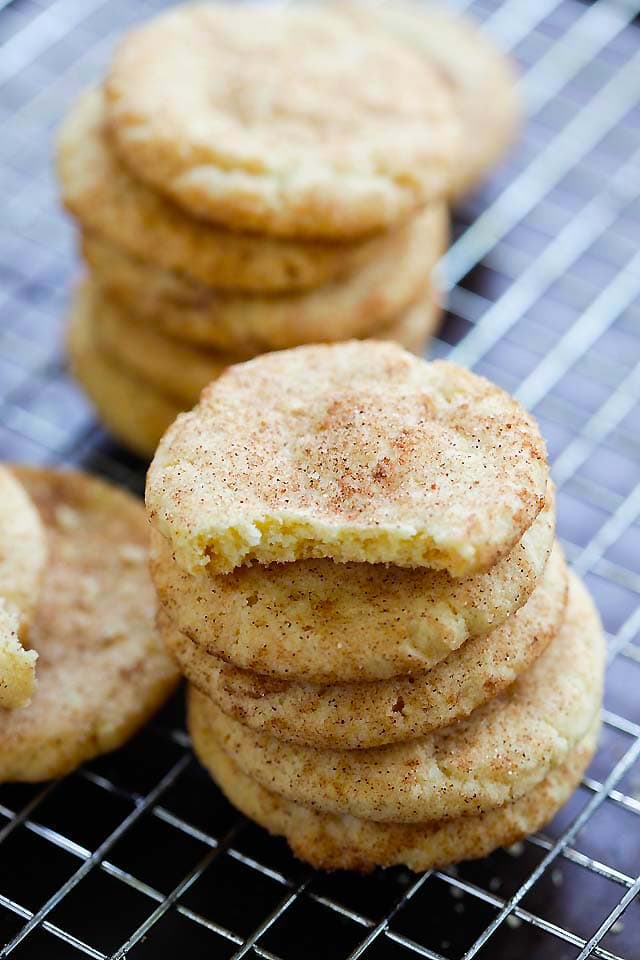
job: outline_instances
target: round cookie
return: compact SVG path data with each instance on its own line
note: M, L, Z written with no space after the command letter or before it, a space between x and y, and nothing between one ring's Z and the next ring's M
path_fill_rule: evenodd
M30 638L39 655L37 688L28 708L0 714L0 781L36 781L64 775L85 760L121 746L163 702L177 684L178 674L155 628L155 596L147 570L147 526L142 506L131 496L99 480L80 473L18 467L15 472L36 504L47 533L49 557Z
M441 204L426 209L414 217L380 256L366 263L349 276L312 291L294 295L264 296L225 293L183 278L125 253L96 234L85 234L82 246L84 256L101 288L132 314L144 317L155 327L178 338L234 354L240 359L273 349L282 349L307 343L328 342L372 335L415 301L430 278L433 268L446 248L448 221L447 209Z
M600 724L599 717L590 730L571 751L563 764L551 770L543 780L518 800L480 814L421 824L378 823L343 815L325 814L291 802L269 791L246 775L220 747L195 711L190 715L190 732L196 753L226 796L240 811L275 835L284 836L296 856L317 868L328 870L345 869L366 873L378 866L404 865L417 872L434 869L464 860L484 857L499 847L513 844L539 829L552 818L578 785L595 751Z
M605 644L600 623L591 599L581 582L571 577L566 619L557 637L528 671L521 675L509 689L457 723L409 741L369 750L320 750L287 742L252 730L224 714L213 702L193 688L190 692L190 709L201 713L201 722L209 725L212 735L246 774L287 799L329 813L350 815L381 822L413 823L477 814L518 799L539 784L552 768L559 766L592 726L601 704Z
M363 31L333 10L311 5L201 4L178 7L131 32L118 47L105 83L107 120L114 147L137 177L165 193L193 215L232 227L282 236L349 238L389 228L422 204L446 193L460 134L448 87L438 70L388 35Z
M325 684L377 680L402 675L423 673L474 637L482 637L497 628L526 602L542 575L553 543L555 522L553 488L549 485L548 503L521 540L505 558L487 572L460 580L427 568L403 568L381 564L336 564L326 559L241 567L227 575L185 573L174 561L169 544L153 529L151 539L151 568L159 598L172 622L205 651L251 672L287 680L296 679Z
M260 293L292 293L317 287L347 276L364 263L385 256L388 249L397 244L396 233L406 232L404 224L388 233L358 241L337 243L287 240L230 231L190 216L162 195L132 176L108 143L104 128L104 104L102 90L89 90L78 99L63 122L58 135L57 170L64 204L87 231L95 233L132 256L210 287L226 290Z
M171 396L184 408L191 408L198 400L202 389L220 376L226 367L235 361L233 357L184 342L159 332L154 325L135 318L121 305L103 294L92 279L89 283L91 302L91 320L95 341L99 350L118 365L163 393ZM440 319L440 307L434 294L428 294L390 325L380 328L375 335L379 339L393 339L415 352L421 352Z
M327 686L288 683L235 668L208 654L173 626L164 612L160 614L159 625L167 646L191 684L217 703L222 710L253 729L286 740L324 749L349 749L368 748L418 737L459 720L512 684L539 657L559 631L565 613L567 574L560 547L554 549L541 583L521 610L486 636L470 640L426 673L379 682L339 683Z
M225 573L255 560L265 563L328 557L340 562L386 563L444 569L457 577L488 569L510 551L544 506L548 472L545 447L535 422L512 397L484 379L445 361L426 362L387 342L353 341L271 353L230 368L203 392L198 407L177 419L159 446L147 477L147 504L151 522L169 542L179 565L189 573L206 566L211 573Z
M67 342L71 371L93 404L100 419L116 438L143 459L151 459L162 435L184 407L159 390L137 378L116 363L99 349L95 341L89 285L84 284L77 290L70 312Z
M0 707L7 708L21 707L28 703L35 686L35 667L37 654L22 645L28 641L28 631L35 609L47 556L46 539L37 511L22 486L7 468L0 464Z
M450 190L453 196L460 195L474 186L498 161L514 138L520 118L520 105L517 93L517 77L514 66L470 19L450 14L436 5L400 0L391 3L371 4L339 4L342 12L351 14L363 26L374 24L382 27L442 72L449 86L460 122L464 148L457 153Z

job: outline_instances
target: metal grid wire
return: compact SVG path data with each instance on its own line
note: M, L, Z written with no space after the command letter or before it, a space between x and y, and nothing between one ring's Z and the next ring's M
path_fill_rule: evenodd
M471 366L516 394L538 416L548 443L558 487L559 534L574 567L587 581L600 607L610 643L605 725L601 747L578 793L543 832L509 851L454 869L416 876L398 868L363 878L315 873L292 859L282 841L275 840L234 813L191 757L178 700L127 747L50 786L0 786L0 943L0 955L21 958L143 958L185 957L342 958L597 958L640 958L640 612L640 303L640 32L633 24L640 2L603 0L587 5L574 0L475 0L468 8L520 63L529 123L507 165L458 213L454 243L442 265L451 311L433 351ZM50 161L52 132L71 97L104 68L115 35L162 4L148 0L0 0L0 189L0 454L7 459L78 463L140 491L144 467L106 437L63 368L60 325L74 263L72 230L58 211Z

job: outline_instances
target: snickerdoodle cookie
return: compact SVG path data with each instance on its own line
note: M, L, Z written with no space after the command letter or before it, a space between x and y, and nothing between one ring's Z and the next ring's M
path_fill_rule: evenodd
M193 215L232 227L276 235L345 238L387 229L423 204L447 192L455 154L460 149L459 122L442 72L391 36L373 31L366 34L336 10L310 5L228 4L183 5L130 32L118 48L105 82L107 122L113 146L137 177L170 196Z
M387 342L352 341L340 344L304 347L270 354L231 367L202 393L198 407L178 419L162 439L147 478L147 506L152 525L167 539L179 565L192 574L206 567L213 573L228 573L241 564L279 562L316 558L444 569L457 578L489 568L512 550L544 506L548 472L545 447L536 423L513 398L486 380L445 361L428 363Z

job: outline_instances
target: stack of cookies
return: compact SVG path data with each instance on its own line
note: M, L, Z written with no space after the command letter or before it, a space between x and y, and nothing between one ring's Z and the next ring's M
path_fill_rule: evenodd
M83 473L22 467L9 469L0 467L0 708L0 781L39 781L62 776L86 760L122 745L171 694L180 677L156 629L155 593L148 573L148 530L143 506L130 495Z
M555 536L554 497L543 443L536 424L513 398L483 379L445 362L426 363L393 344L354 341L273 353L230 368L204 392L196 409L180 416L162 440L148 474L147 507L152 526L152 575L159 595L161 632L189 682L189 726L195 750L223 791L239 809L288 842L298 856L320 867L362 869L403 863L416 871L483 854L539 828L567 800L592 756L598 736L604 650L600 622L585 588L568 570Z
M72 306L68 341L73 370L111 430L138 453L150 455L167 426L228 364L266 352L309 343L371 337L396 340L419 353L438 322L439 304L432 271L448 242L447 200L476 182L494 163L512 136L517 113L510 65L467 23L402 5L390 13L359 4L283 5L231 4L184 5L133 31L119 46L102 88L86 92L70 111L59 136L58 169L64 203L82 228L81 250L89 270ZM487 122L486 99L492 99L491 122Z

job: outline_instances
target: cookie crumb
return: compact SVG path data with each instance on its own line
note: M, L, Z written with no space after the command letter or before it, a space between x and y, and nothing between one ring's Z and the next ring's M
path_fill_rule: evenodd
M505 849L510 856L517 858L521 857L523 855L525 848L524 841L518 841Z
M516 929L518 928L523 924L520 918L513 914L509 914L506 918L506 924L512 929Z

